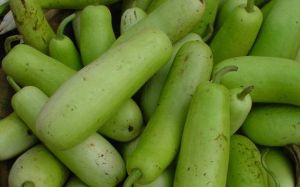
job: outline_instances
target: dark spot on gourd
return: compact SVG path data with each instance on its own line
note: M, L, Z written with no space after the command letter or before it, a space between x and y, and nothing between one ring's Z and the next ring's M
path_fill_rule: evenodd
M189 167L188 166L187 171L190 171L191 168Z
M26 5L25 0L21 0L21 2L24 8L26 8Z
M44 69L40 69L41 72L44 72Z
M33 28L33 29L35 32L38 28L38 20L35 20Z
M27 132L27 133L29 136L33 135L32 131L28 129Z
M128 127L128 131L131 132L134 130L134 127L130 125Z
M96 146L92 143L89 145L92 147Z
M43 43L47 44L47 40L43 37L42 38Z
M134 12L134 15L137 20L137 15L135 10Z
M106 171L105 174L105 175L109 175Z
M186 57L185 55L184 62L187 62L189 58L189 55L187 55Z
M222 139L226 141L227 143L228 140L226 136L222 133L218 135L215 139L216 140L222 140Z

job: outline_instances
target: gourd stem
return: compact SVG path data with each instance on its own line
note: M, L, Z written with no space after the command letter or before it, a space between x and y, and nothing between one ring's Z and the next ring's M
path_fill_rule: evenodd
M133 169L130 175L128 176L123 185L123 187L132 187L137 180L142 176L142 173L140 169Z
M76 15L75 13L72 14L63 19L62 21L59 25L57 31L57 37L59 38L63 38L65 29L68 24L69 23L75 19Z
M21 87L16 83L12 77L8 76L7 75L7 80L10 86L17 92L21 90Z
M247 0L246 8L244 8L248 11L246 12L253 12L254 10L255 3L254 0Z
M229 66L224 67L216 72L213 76L212 78L212 82L215 83L220 83L223 76L228 73L233 71L237 71L238 69L238 67L233 65Z
M24 38L23 37L22 35L13 35L8 37L5 39L4 46L6 54L7 53L11 50L12 46L12 43L18 41L19 41Z
M249 86L245 88L238 94L237 95L237 96L239 100L243 100L247 95L253 91L254 87L253 85L251 86Z

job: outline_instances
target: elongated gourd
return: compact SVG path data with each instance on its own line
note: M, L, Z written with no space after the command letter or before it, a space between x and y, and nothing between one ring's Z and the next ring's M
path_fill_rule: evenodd
M283 103L287 104L300 105L300 97L299 99L300 89L299 85L300 79L300 66L299 62L292 60L280 58L272 57L245 56L243 57L238 57L229 59L219 63L214 69L214 72L225 66L232 65L239 67L237 71L226 75L221 79L221 83L229 88L244 87L251 85L253 85L255 89L250 94L253 102L278 103Z
M125 42L112 48L94 62L83 68L60 87L50 99L41 112L37 120L37 131L39 135L43 140L48 141L58 149L64 149L69 148L77 144L98 130L104 123L108 121L124 102L130 98L154 73L166 63L171 54L172 48L171 42L163 32L155 29L148 29Z
M223 3L221 2L220 8L217 15L215 28L216 28L217 31L223 24L227 18L235 8L242 5L246 5L247 1L248 0L223 0Z
M12 77L16 82L22 86L35 86L39 88L49 96L53 94L57 90L60 85L76 73L76 71L63 64L56 60L27 45L23 44L19 44L12 49L4 58L2 62L2 67L6 74Z
M230 149L229 162L226 186L235 187L268 187L267 174L263 167L261 160L261 154L256 146L251 140L244 136L240 135L233 135L230 139Z
M77 72L56 60L47 56L46 55L27 45L21 44L13 48L5 57L2 65L6 74L13 78L16 82L22 86L36 86L49 96L51 96L62 84ZM130 139L137 135L140 131L142 117L140 109L137 107L135 102L131 99L124 103L109 121L103 127L103 133L112 139L125 141ZM110 124L117 122L119 123L113 126ZM101 128L98 132L102 132ZM127 131L129 127L130 131Z
M300 123L299 125L300 117L300 107L298 106L277 104L266 104L264 105L257 105L253 107L241 128L243 133L248 136L251 140L257 144L268 146L282 146L290 144L300 144Z
M55 149L57 148L47 141L43 142L50 151L77 176L85 183L90 186L101 186L114 187L124 179L126 171L125 168L125 164L121 156L118 152L107 140L97 133L94 133L79 144L69 149L61 150ZM36 127L36 119L41 110L48 101L48 97L36 87L29 86L23 88L14 95L12 99L12 106L19 117L25 122L35 135L40 139Z
M275 1L264 22L257 38L249 55L258 56L266 56L286 58L290 59L294 59L300 47L300 13L299 9L300 5L300 0L287 0L289 1L273 0Z
M202 0L188 0L184 1L180 0L169 0L161 6L154 10L153 12L149 13L147 17L136 24L118 38L114 45L121 43L127 40L131 37L136 35L138 33L147 28L155 28L160 30L164 32L168 36L172 43L173 43L180 39L190 32L194 26L201 18L204 12L205 6Z
M194 32L200 35L201 37L206 39L207 40L212 36L214 29L214 24L216 16L218 11L220 0L205 0L205 11L203 16L199 22L194 26L193 31Z
M203 41L193 41L185 43L177 54L168 76L167 80L161 95L158 106L148 122L141 136L136 148L128 158L127 163L127 171L130 176L126 179L124 187L128 187L135 182L141 184L146 184L151 182L157 178L171 163L174 159L179 148L180 140L187 112L191 98L198 84L205 81L209 80L212 66L212 57L210 48Z
M239 56L246 56L249 52L256 38L261 26L263 20L263 16L259 8L255 6L253 0L247 0L247 5L241 5L232 10L225 20L223 24L212 39L210 46L213 52L214 58L214 63L216 64L226 59Z
M38 140L26 126L23 121L19 119L17 115L15 113L11 113L10 115L5 118L0 120L0 160L6 160L11 159L16 156L23 152L27 149L34 145Z
M201 37L198 34L194 33L189 33L184 37L173 45L173 51L171 56L168 62L158 71L151 77L143 87L141 92L140 101L140 105L143 112L143 114L145 121L148 121L151 116L155 110L157 106L161 93L162 90L165 84L168 74L173 63L176 55L180 48L186 43L190 41L202 41Z
M216 187L225 186L226 184L227 169L229 160L230 125L230 98L228 89L222 85L210 82L207 81L199 85L193 96L184 128L182 136L181 145L176 168L174 183L174 187L199 186L207 186Z
M57 30L56 37L52 38L49 43L49 56L50 56L56 59L62 63L75 70L79 70L82 67L80 55L74 43L68 36L64 35L64 31L66 27L69 22L71 22L76 16L75 12L65 18L59 25Z
M23 37L25 42L30 45L42 52L48 55L48 46L51 39L55 37L55 33L48 23L40 6L36 2L35 0L10 0L9 2L11 10L12 10L17 27L18 30Z
M12 187L42 186L45 187L61 187L65 183L67 179L69 174L69 170L43 145L39 144L30 149L17 158L12 167L10 171L8 180L9 182L9 186Z
M89 64L102 55L105 51L109 49L116 39L112 26L112 20L110 11L107 7L102 5L94 6L91 5L86 7L80 12L79 16L80 24L79 22L80 28L79 47L82 60L83 64L85 65Z
M14 15L16 24L19 32L23 35L25 43L27 43L31 45L44 53L48 54L48 46L51 39L55 37L53 29L51 28L44 15L42 9L58 8L63 9L81 9L89 5L102 4L106 5L111 4L118 1L116 0L79 0L75 1L71 0L10 0L9 3L11 9Z

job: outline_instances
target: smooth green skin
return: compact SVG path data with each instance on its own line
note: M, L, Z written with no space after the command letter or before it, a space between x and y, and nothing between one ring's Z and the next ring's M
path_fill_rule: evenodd
M248 12L245 7L239 6L232 10L232 11L218 31L217 31L210 44L210 46L213 52L214 58L214 63L216 64L226 59L234 57L242 56L246 56L250 50L256 38L261 26L263 20L263 16L260 10L255 6L252 8L255 9L251 12Z
M134 187L172 187L174 174L175 168L171 165L159 176L152 182L148 184L140 184L136 183L135 182ZM131 141L127 143L121 145L120 150L121 154L125 161L127 161L128 158L136 148L141 136L138 136L138 137Z
M55 157L49 152L45 146L39 144L30 149L24 153L19 157L17 159L12 166L9 175L8 181L10 187L22 187L27 182L32 182L33 186L54 187L61 187L66 181L68 177L69 173L68 169Z
M130 28L142 19L147 16L146 12L142 9L137 7L133 7L126 10L121 16L120 30L121 34L123 34Z
M136 35L143 30L149 28L155 28L160 30L164 32L168 36L172 43L174 43L183 37L191 31L194 26L201 18L204 12L205 6L203 3L203 0L184 0L186 1L178 0L169 0L161 6L156 9L141 21L136 24L132 27L126 32L118 38L114 45L117 45L127 40L131 37Z
M41 8L36 2L36 0L10 0L9 2L10 8L14 15L15 22L18 30L23 37L25 43L29 45L46 54L48 54L48 46L51 39L56 36L54 32L48 23Z
M148 184L143 185L141 184L134 184L133 187L172 187L173 185L174 172L174 168L172 167L168 167L165 171L152 182Z
M113 139L117 141L124 142L130 141L137 137L142 131L143 127L143 120L142 113L139 107L134 101L130 99L125 102L117 112L112 119L105 123L98 131L101 134L107 137L114 137Z
M205 0L206 5L204 14L201 20L197 23L193 29L193 33L194 32L198 34L203 38L207 36L212 34L213 30L210 28L213 28L217 13L220 1L221 0Z
M230 98L228 89L221 85L207 81L199 85L193 96L184 127L178 159L175 174L174 187L199 186L220 187L226 184L227 169L229 158L229 143L230 137L229 133L230 129Z
M300 0L289 0L287 1L275 0L273 7L264 21L263 25L250 53L250 55L257 56L266 56L286 58L290 59L294 59L300 47L300 13L299 9L300 5Z
M299 62L287 59L272 57L264 57L247 56L243 57L238 57L229 59L222 62L213 68L215 72L224 67L229 65L233 65L238 67L238 71L227 74L221 79L221 83L229 88L244 87L251 85L253 85L255 89L250 94L253 102L276 103L283 103L287 104L300 105L300 100L299 96L300 90L299 86L300 78L300 66Z
M186 43L190 41L202 41L201 37L197 34L193 33L188 33L185 37L178 41L173 45L173 51L171 57L167 63L157 72L154 75L143 87L141 92L140 101L140 105L143 112L145 122L146 121L148 121L151 116L154 112L157 106L161 93L162 90L165 84L168 74L173 63L175 57L180 48Z
M81 69L82 65L81 64L81 58L79 53L75 45L71 39L67 36L63 35L65 36L60 37L56 37L50 40L49 45L49 56L59 61L69 67L75 70L77 70Z
M152 1L148 7L146 12L149 13L151 12L164 3L168 1L169 0L152 0Z
M221 2L220 8L219 8L216 20L215 30L218 30L223 24L227 18L232 12L235 8L242 5L246 5L247 4L247 0L224 0L223 5Z
M122 143L119 145L118 149L122 156L122 157L125 161L126 164L128 159L128 158L136 148L141 136L139 134L139 136L132 140L128 142Z
M5 57L2 62L2 67L6 74L12 77L16 82L22 86L29 86L27 85L35 86L39 88L49 96L53 94L57 90L60 85L76 73L76 71L70 68L56 60L27 45L19 44L10 51Z
M79 144L69 149L63 150L62 151L57 149L47 141L43 141L43 142L53 154L77 176L84 182L90 186L102 186L113 187L123 180L126 173L125 164L122 158L116 149L105 139L101 135L94 133ZM48 101L48 97L36 87L28 86L17 92L12 99L12 104L15 111L18 115L28 126L39 139L42 139L37 132L36 125L36 119L42 109Z
M267 174L262 165L261 160L261 154L256 146L251 140L244 136L240 135L233 135L230 139L230 147L229 162L226 186L231 187L268 187Z
M51 96L62 84L77 72L56 60L47 56L33 48L29 46L25 45L18 45L10 51L10 52L3 60L2 66L6 73L12 77L19 84L23 86L36 86L49 96ZM118 111L117 115L112 117L111 122L119 121L115 126L110 126L111 123L109 122L105 129L106 135L113 139L117 140L122 139L130 139L139 131L140 123L140 111L132 105L128 104L119 108L123 111ZM124 126L127 127L131 125L137 130L130 133L123 133L121 138L119 135L123 132ZM131 103L134 102L131 98L127 102ZM116 131L120 133L108 133ZM126 134L129 137L125 137ZM23 144L20 141L19 144ZM11 137L18 136L15 135Z
M116 39L112 26L112 20L110 11L107 7L102 5L94 6L91 5L84 8L79 15L80 17L80 30L79 47L83 65L88 65L99 57L105 52L109 49Z
M111 48L103 55L95 61L82 69L72 77L65 82L52 96L41 112L37 120L37 132L42 139L52 144L58 149L67 149L77 144L95 132L115 114L124 102L130 98L152 75L166 63L170 56L172 51L172 46L170 41L164 33L155 29L147 29L124 43Z
M54 8L55 9L82 9L89 5L111 5L121 0L75 0L77 1L71 0L36 0L36 1L42 8L46 9L50 9Z
M99 4L108 5L116 2L119 0L75 0L77 1L71 0L10 0L9 3L11 9L15 17L16 23L18 30L23 36L25 43L26 43L41 51L46 54L48 54L48 47L50 41L55 35L53 30L47 21L44 15L42 8L47 9L53 8L68 9L81 9L89 5L95 5Z
M127 160L127 171L130 176L133 169L137 168L141 170L142 174L141 178L136 182L140 184L146 184L155 180L167 167L174 160L179 148L180 140L187 112L191 98L198 84L205 81L209 80L213 64L211 50L203 41L192 41L183 45L183 47L178 51L162 92L158 106L148 122L142 134L137 147Z
M241 128L243 133L247 135L251 140L257 144L269 146L282 146L295 143L296 144L300 143L300 123L299 125L300 117L300 109L298 106L273 104L263 105L254 106L245 121Z
M271 11L274 4L275 4L276 0L273 0L269 2L261 8L261 10L263 14L264 20L265 20Z
M68 181L64 186L65 187L88 187L88 185L87 185L80 180L80 179L75 176L71 176L71 177Z
M295 59L296 61L300 62L300 47L297 54L297 55Z
M242 92L243 90L243 88L237 88L233 89L230 89L230 135L232 135L240 128L247 117L252 107L252 100L250 94L248 94L243 98L238 98L238 94Z
M15 113L11 113L10 115L5 118L0 120L0 160L7 160L12 158L18 155L37 143L37 139L36 138L26 126L23 121L20 120Z
M138 7L144 10L145 11L146 11L148 6L149 6L150 3L151 5L152 0L136 0L136 7Z
M281 149L275 148L263 148L261 152L263 156L263 160L266 165L266 166L273 174L280 186L281 187L294 187L295 185L295 178L293 166L291 162ZM274 180L269 174L268 177L269 187L277 187L274 182Z

